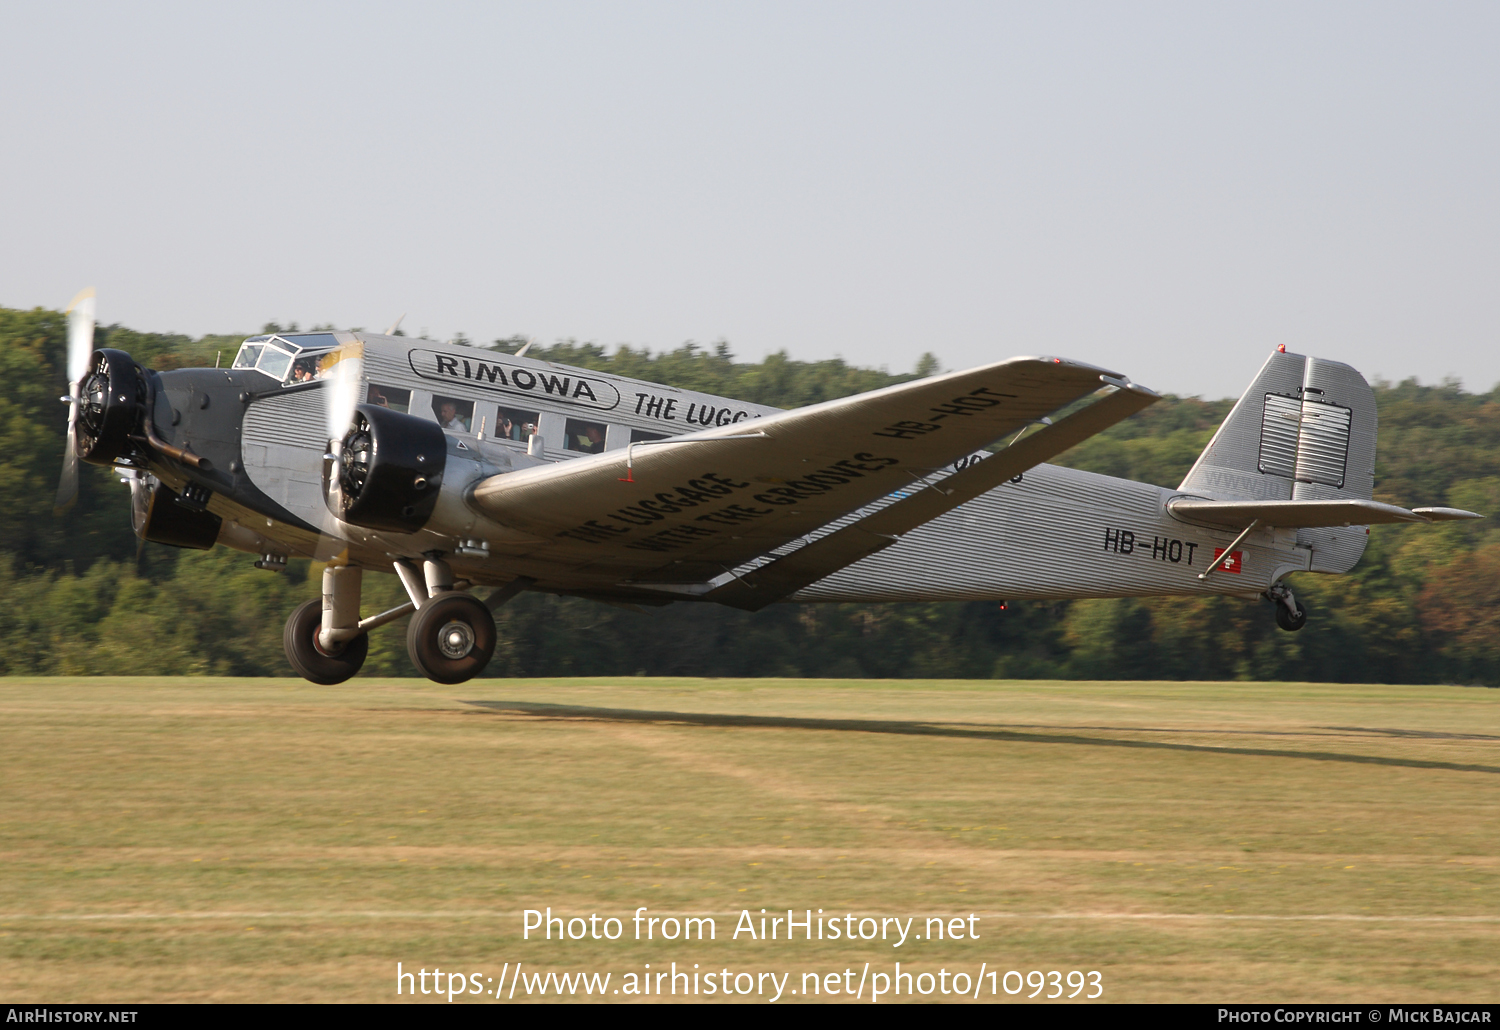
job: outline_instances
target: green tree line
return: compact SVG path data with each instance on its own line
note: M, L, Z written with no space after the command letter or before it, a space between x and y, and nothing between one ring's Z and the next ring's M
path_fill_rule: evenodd
M758 614L687 603L645 613L571 598L525 593L498 611L499 644L488 676L637 674L726 676L1215 679L1500 683L1500 536L1493 521L1429 527L1373 527L1367 554L1353 574L1341 577L1299 575L1292 583L1312 615L1308 628L1293 635L1276 629L1269 604L1228 598L1162 598L1033 603L964 602L895 604L777 605ZM317 569L296 560L282 574L255 570L252 556L219 547L204 553L138 543L130 528L128 492L106 469L84 466L79 505L59 518L51 512L65 437L65 319L58 311L0 309L0 674L181 674L290 675L280 644L283 620L296 603L317 593ZM1451 382L1433 385L1376 383L1380 422L1376 498L1400 505L1443 504L1500 513L1500 392L1470 393ZM757 362L737 362L726 344L661 351L565 342L531 350L533 356L787 408L872 389L935 371L936 360L925 354L910 375L857 367L840 360L801 363L780 352ZM1168 486L1179 482L1233 402L1170 397L1059 458L1070 466ZM96 344L118 347L157 369L211 365L231 357L244 334L194 338L108 326L98 331ZM411 675L400 622L374 633L365 675ZM393 576L366 578L367 612L396 604L403 595ZM510 350L520 339L492 343Z

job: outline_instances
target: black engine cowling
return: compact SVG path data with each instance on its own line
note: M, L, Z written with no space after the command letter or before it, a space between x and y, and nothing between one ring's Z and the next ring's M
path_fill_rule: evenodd
M324 466L324 495L330 509L341 521L370 529L406 533L419 531L431 516L439 496L447 452L446 438L437 423L368 403L356 408L353 427Z
M123 351L107 348L94 351L89 369L81 379L76 444L78 458L93 464L108 465L133 449L131 435L137 431L147 398L145 374L131 357Z

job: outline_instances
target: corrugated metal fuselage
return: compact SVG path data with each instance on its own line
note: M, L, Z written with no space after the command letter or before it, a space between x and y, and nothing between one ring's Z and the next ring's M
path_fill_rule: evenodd
M1041 464L1019 478L907 534L896 545L829 576L787 598L796 601L877 601L1064 598L1173 594L1257 594L1291 571L1345 572L1357 561L1366 541L1365 530L1258 531L1238 546L1239 556L1201 581L1198 577L1234 534L1182 522L1168 514L1164 504L1180 491ZM606 449L624 448L635 434L681 435L717 423L755 419L776 409L554 364L432 343L362 334L369 384L409 392L410 413L435 420L439 398L452 397L472 405L465 430L448 432L448 470L440 506L424 531L406 536L341 527L352 563L388 572L392 558L451 549L456 537L488 540L489 558L451 558L455 574L474 583L502 584L520 575L533 578L537 589L690 600L691 593L605 579L595 572L531 558L527 541L464 502L461 485L537 463L581 456L567 448L573 418L604 423ZM317 390L279 390L270 382L247 404L231 436L243 450L233 478L243 489L222 484L209 507L226 520L219 542L247 551L309 554L312 529L330 522L322 497L323 409ZM508 408L535 411L547 452L540 458L528 456L524 441L493 438ZM511 370L510 382L545 384L550 373L572 377L566 393L531 386L500 391L477 375L479 363L501 361ZM192 374L163 373L167 385ZM490 428L486 440L476 437L481 424Z
M900 542L791 596L796 601L875 601L1062 598L1224 594L1255 596L1292 571L1344 572L1353 566L1368 540L1363 526L1334 530L1265 530L1254 532L1236 547L1238 558L1201 579L1197 578L1237 534L1184 523L1168 514L1165 506L1179 491L1043 463L1026 472L1020 481L1005 485L907 534Z

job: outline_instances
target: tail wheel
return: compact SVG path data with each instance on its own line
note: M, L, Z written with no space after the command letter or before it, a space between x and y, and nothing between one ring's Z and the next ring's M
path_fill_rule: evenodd
M1284 630L1294 632L1299 630L1305 626L1308 616L1306 611L1300 600L1293 600L1295 612L1289 609L1285 604L1278 601L1275 605L1275 615L1278 626Z
M493 618L487 606L472 595L459 592L448 592L431 599L416 612L408 625L407 646L412 663L427 677L437 682L451 684L464 682L482 671L493 654L497 636Z
M321 597L302 603L288 618L284 632L284 649L289 662L297 673L311 682L328 685L344 682L358 672L367 656L369 644L368 634L362 634L342 644L337 653L329 653L320 646L317 639L321 629L323 603Z

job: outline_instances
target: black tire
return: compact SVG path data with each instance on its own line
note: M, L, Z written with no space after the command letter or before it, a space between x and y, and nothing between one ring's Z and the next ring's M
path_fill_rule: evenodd
M1275 602L1275 615L1278 626L1282 629L1291 632L1298 631L1304 627L1308 618L1306 610L1300 601L1294 600L1296 610L1295 614L1287 609L1285 605L1279 601Z
M497 636L493 617L485 604L469 594L455 591L441 594L425 603L412 617L407 630L407 647L412 663L427 677L439 683L454 684L464 682L482 671L492 656Z
M322 599L318 598L307 601L294 610L287 621L284 632L284 649L290 663L296 672L311 682L328 685L344 682L358 672L367 656L369 644L368 634L362 634L345 643L337 654L329 654L320 647L317 641L322 619Z

